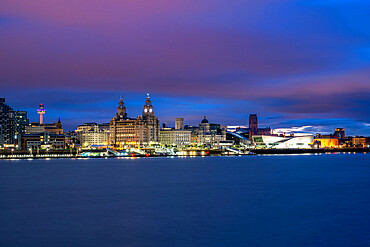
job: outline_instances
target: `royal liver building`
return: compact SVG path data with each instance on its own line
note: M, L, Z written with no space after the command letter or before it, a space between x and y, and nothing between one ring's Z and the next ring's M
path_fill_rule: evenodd
M116 147L123 147L132 146L147 145L153 143L159 142L159 134L160 126L158 118L154 115L153 106L148 93L143 110L142 115L140 115L136 118L131 118L127 117L126 108L124 103L122 97L121 98L117 110L116 116L111 119L110 126L110 144Z

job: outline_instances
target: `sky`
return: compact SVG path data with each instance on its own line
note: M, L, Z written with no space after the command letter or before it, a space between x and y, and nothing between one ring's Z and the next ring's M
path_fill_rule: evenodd
M155 113L162 122L173 125L175 117L184 117L186 124L197 125L206 115L210 122L226 125L248 125L249 114L257 112L260 126L275 128L293 128L310 132L332 133L336 127L345 127L347 134L370 135L370 0L308 0L304 1L276 0L117 0L1 0L0 5L0 97L5 97L7 103L16 109L27 110L31 121L38 121L36 109L40 103L46 104L45 122L54 122L60 116L65 130L72 130L84 122L109 122L114 115L120 96L124 98L128 115L134 117L140 115L148 92L150 93Z

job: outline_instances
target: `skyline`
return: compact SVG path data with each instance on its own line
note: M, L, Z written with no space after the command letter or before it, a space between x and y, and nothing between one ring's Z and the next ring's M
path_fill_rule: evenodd
M273 1L269 0L228 2L224 1L145 1L90 1L56 1L37 0L33 1L1 1L0 6L0 76L1 96L16 109L27 110L31 121L37 121L36 107L41 103L45 104L46 111L45 122L54 122L60 116L66 129L71 130L84 122L108 122L112 117L120 95L123 95L129 116L135 117L141 113L146 91L153 96L154 111L162 122L172 123L176 117L184 117L187 124L198 124L205 114L211 121L226 125L247 124L249 113L258 113L261 125L277 128L312 126L323 132L331 133L337 127L345 127L348 134L370 135L370 45L369 14L370 5L369 1Z
M270 118L258 115L258 122L261 127L271 127L273 133L277 134L288 133L307 133L314 134L318 133L325 134L330 134L334 131L330 129L325 132L325 126L319 125L293 126L276 126L262 122L272 120ZM97 121L96 111L86 111L92 118L90 122L79 118L79 120L73 119L73 124L65 125L63 120L62 122L64 131L73 131L80 125L93 122L100 123L109 123L113 116L107 120L106 116ZM204 115L200 116L194 115L194 119L190 120L185 119L185 124L197 126L204 117L210 120L210 122L232 127L235 126L249 126L249 113L247 119L240 123L232 124L226 124L213 119L211 115ZM142 113L144 104L140 105L140 101L136 100L128 104L123 98L125 105L127 109L128 117L135 118ZM22 109L14 108L14 110L26 110L30 122L39 122L40 119L37 108ZM46 108L46 115L52 115L46 119L46 123L55 123L60 118L64 119L57 111L53 110L50 113ZM167 127L174 127L175 119L171 119L168 121L163 121L159 118L161 125L165 122ZM353 132L346 130L347 135L363 135L358 130ZM165 108L163 112L177 112L172 108ZM157 115L157 108L155 103L153 103L153 112ZM130 108L135 109L134 113L130 115ZM114 113L119 101L118 99L114 108ZM108 105L112 102L106 102L102 105ZM102 112L107 112L102 108L101 108ZM75 126L74 122L78 122ZM340 128L344 126L336 126ZM181 115L176 117L182 117Z

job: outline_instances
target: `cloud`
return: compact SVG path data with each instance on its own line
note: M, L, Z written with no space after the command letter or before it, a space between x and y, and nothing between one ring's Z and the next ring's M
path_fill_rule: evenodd
M272 132L275 134L283 134L298 133L302 134L307 133L307 134L313 131L313 126L300 126L300 127L282 128L273 129Z
M249 113L256 112L270 124L283 124L289 120L303 121L302 125L312 125L308 121L334 119L352 119L353 123L370 121L369 99L370 91L370 58L369 54L370 32L368 28L370 5L368 1L293 1L281 0L225 1L125 0L90 1L74 0L59 1L53 0L6 0L0 2L0 84L3 95L18 105L30 109L41 101L46 101L51 110L60 111L72 122L74 117L86 111L85 119L109 119L115 107L115 99L121 94L140 96L148 91L157 95L160 104L172 104L196 124L198 117L205 114L232 124L245 123ZM177 110L158 111L164 121L170 121L179 111ZM142 102L130 97L135 114L140 113ZM15 100L14 91L23 96Z

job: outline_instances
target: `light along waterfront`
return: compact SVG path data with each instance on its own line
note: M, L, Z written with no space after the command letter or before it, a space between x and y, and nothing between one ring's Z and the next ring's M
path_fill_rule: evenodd
M37 159L60 158L110 158L133 157L167 157L208 156L239 156L252 155L275 154L312 154L335 153L366 153L370 152L370 148L348 148L334 149L336 148L328 149L254 149L239 151L225 149L223 150L199 149L195 149L183 150L175 152L165 153L148 152L140 149L128 149L121 151L114 150L109 148L94 150L89 149L83 150L67 150L59 151L55 150L49 151L44 150L26 151L3 150L0 153L0 159Z
M189 157L178 158L162 157L148 159L142 158L98 159L0 160L0 223L0 246L56 247L63 246L93 247L98 246L282 246L367 246L370 240L369 234L370 224L368 217L370 213L370 175L369 154L342 154L281 155Z

